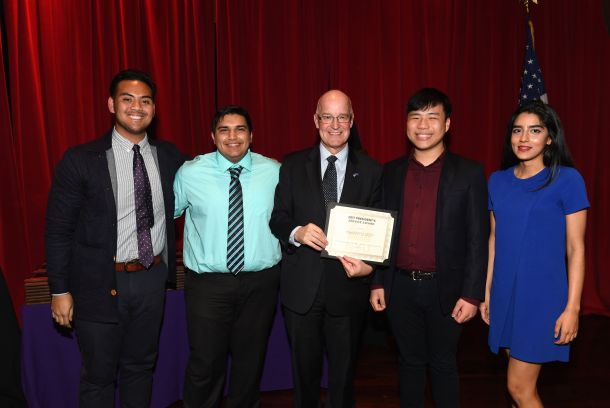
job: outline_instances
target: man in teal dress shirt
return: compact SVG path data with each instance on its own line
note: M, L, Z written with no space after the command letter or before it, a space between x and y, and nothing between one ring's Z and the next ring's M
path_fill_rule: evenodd
M212 138L217 148L215 152L199 156L183 165L176 174L174 185L176 204L175 217L186 213L184 237L185 295L190 352L184 387L184 407L220 407L228 355L232 359L226 407L250 407L259 405L259 388L268 339L276 307L279 279L278 264L281 258L279 243L269 229L269 221L273 207L275 189L278 179L280 163L249 150L252 139L252 124L248 112L240 106L227 106L217 112L212 121Z

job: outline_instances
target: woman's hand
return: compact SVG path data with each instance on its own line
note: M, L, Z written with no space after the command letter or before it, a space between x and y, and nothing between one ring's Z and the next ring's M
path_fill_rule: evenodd
M554 337L557 339L554 344L567 344L571 342L576 338L578 330L579 316L578 312L570 309L566 309L559 317L556 322L554 332Z
M485 301L480 303L479 308L482 320L487 324L489 325L490 324L489 313L489 305L488 301Z

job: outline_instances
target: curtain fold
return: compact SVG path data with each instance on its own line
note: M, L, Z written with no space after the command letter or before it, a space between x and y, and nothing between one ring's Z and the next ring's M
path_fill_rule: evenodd
M31 270L25 258L27 251L25 232L22 208L23 204L20 179L17 169L17 162L14 148L15 144L11 118L11 113L6 80L8 74L5 70L6 64L4 57L4 34L3 20L0 18L0 147L0 184L2 188L2 198L0 202L0 268L4 274L7 286L12 294L13 302L15 306L21 305L23 298L23 279Z
M16 205L2 212L1 257L17 307L23 303L23 279L29 277L32 270L44 262L44 230L47 196L54 167L68 147L97 138L112 126L112 117L107 108L108 86L113 76L121 69L136 68L149 72L157 84L157 115L151 132L154 136L174 142L182 151L191 153L210 149L208 127L209 119L214 112L214 3L207 1L101 0L89 1L71 0L37 1L4 0L8 58L3 67L8 70L11 81L8 93L0 94L5 102L10 100L12 113L2 112L2 135L4 154L11 155L13 161L3 160L1 165L10 168L3 175L3 197L12 196Z
M0 156L3 188L0 257L17 305L23 302L22 281L33 268L44 261L43 236L46 200L53 168L67 147L95 138L113 124L106 105L108 83L119 68L134 67L150 72L158 84L156 136L175 142L181 150L192 155L212 150L208 124L217 105L242 104L250 111L254 124L253 150L280 160L287 153L313 145L317 139L313 119L318 95L330 88L339 88L350 94L364 150L382 163L405 153L404 105L408 96L422 86L435 86L449 93L454 105L449 145L454 152L483 162L488 173L498 169L506 123L517 103L525 40L523 23L525 10L518 1L452 0L403 1L349 0L192 0L168 1L140 0L84 1L74 0L3 0L8 59L1 66L9 72L10 84L0 83L0 128L4 148ZM530 6L535 32L536 49L543 71L550 104L560 113L576 164L586 180L591 204L587 233L587 271L582 311L610 315L610 275L607 268L610 245L605 237L610 226L610 167L604 164L610 141L604 118L610 107L606 94L610 89L610 37L604 25L602 0L578 2L559 0Z
M328 75L333 62L325 57L324 50L333 39L326 37L318 16L328 7L329 2L321 0L303 1L287 1L267 0L248 2L237 0L218 0L217 40L218 68L217 81L219 105L242 104L248 109L253 121L253 150L280 160L286 154L294 150L311 146L316 139L313 117L317 97L329 87Z

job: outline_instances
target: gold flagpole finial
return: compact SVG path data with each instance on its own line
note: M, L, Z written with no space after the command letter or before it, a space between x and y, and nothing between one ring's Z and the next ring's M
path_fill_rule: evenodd
M522 2L526 9L526 13L530 14L529 13L529 2L530 0L520 0ZM538 0L531 0L531 1L535 4L538 4Z

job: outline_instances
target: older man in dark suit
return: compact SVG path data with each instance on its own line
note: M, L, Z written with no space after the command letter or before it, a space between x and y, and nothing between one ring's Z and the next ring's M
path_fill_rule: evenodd
M400 356L400 391L401 407L423 407L426 372L430 370L433 395L437 407L457 407L459 403L459 381L456 360L456 352L462 324L475 316L479 302L483 299L487 264L489 224L486 181L482 165L454 154L445 149L444 137L450 126L451 105L447 96L434 88L425 88L412 95L407 104L406 134L412 146L411 154L385 164L383 176L383 207L398 212L398 235L393 242L390 268L377 271L370 300L374 310L381 311L387 306L389 321L398 344Z
M70 327L74 318L83 363L81 371L80 402L83 407L114 407L114 392L118 369L121 403L123 407L149 407L153 369L157 354L159 333L164 307L166 280L175 280L175 250L173 177L184 160L182 156L172 144L149 138L145 132L155 114L155 85L149 76L140 71L126 70L116 75L110 86L109 109L115 116L115 127L100 139L69 149L56 168L48 203L46 233L46 251L49 280L52 295L52 316L59 325Z
M380 198L381 169L378 163L361 153L350 149L348 143L354 116L350 99L342 91L332 90L320 96L314 119L321 141L315 147L288 155L282 165L275 197L275 204L270 223L271 230L283 245L284 251L282 261L280 290L292 353L293 375L295 388L294 407L317 407L319 403L319 391L323 354L326 348L329 364L329 385L327 405L334 407L350 407L354 405L353 380L354 368L368 294L368 276L374 268L360 260L344 256L337 260L321 258L319 253L327 244L324 228L327 202L336 202L366 206L378 206Z

